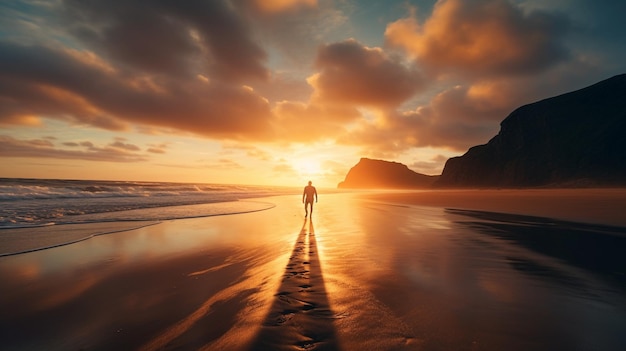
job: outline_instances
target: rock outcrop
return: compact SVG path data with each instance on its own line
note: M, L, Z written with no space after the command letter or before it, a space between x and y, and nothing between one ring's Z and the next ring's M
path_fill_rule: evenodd
M621 74L583 89L520 107L502 121L500 132L486 144L472 147L462 156L449 159L435 186L440 187L523 187L546 186L626 186L626 74Z
M438 177L425 175L410 170L406 165L399 163L365 158L361 158L358 164L351 168L347 174L344 181L338 184L338 188L385 188L402 189L429 188Z

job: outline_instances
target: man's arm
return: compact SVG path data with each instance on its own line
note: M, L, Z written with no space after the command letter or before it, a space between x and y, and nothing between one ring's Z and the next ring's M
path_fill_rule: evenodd
M318 195L316 189L317 188L314 188L314 192L316 203L318 200Z
M302 195L302 203L304 203L306 191L306 188L305 188Z

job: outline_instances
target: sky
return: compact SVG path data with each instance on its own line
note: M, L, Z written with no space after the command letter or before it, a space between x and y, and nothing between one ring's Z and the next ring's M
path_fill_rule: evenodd
M498 133L501 121L518 106L588 86L626 71L626 2L585 0L442 0L438 1L274 0L125 0L3 0L0 5L0 177L119 180L299 186L310 180L320 187L335 187L362 157L401 162L418 173L440 175L448 158L464 154L470 147L485 143Z

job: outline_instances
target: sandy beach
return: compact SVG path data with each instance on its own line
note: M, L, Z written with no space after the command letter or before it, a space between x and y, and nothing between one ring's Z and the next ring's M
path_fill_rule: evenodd
M504 190L320 194L313 216L305 219L299 196L280 196L261 199L276 205L266 210L242 214L166 221L95 237L64 246L0 258L0 338L3 350L466 350L622 350L626 348L626 259L623 254L626 248L625 189L572 189L568 190Z

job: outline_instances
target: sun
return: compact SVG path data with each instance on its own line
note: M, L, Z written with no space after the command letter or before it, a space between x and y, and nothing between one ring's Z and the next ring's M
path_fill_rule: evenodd
M294 160L292 163L293 168L297 174L305 178L310 178L321 175L323 173L320 161L313 159L307 159L305 160Z

